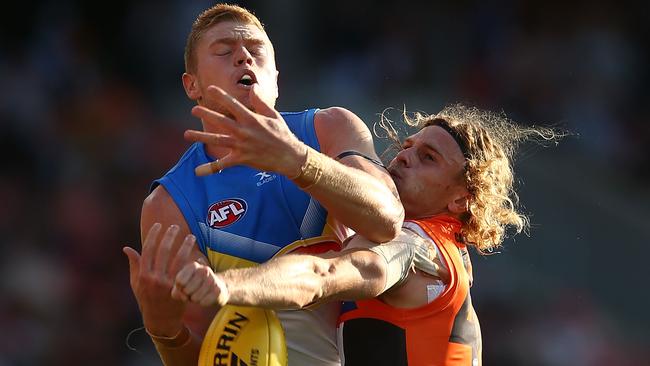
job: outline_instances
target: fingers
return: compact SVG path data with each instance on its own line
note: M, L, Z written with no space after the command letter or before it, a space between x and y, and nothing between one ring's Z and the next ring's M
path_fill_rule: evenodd
M194 263L189 263L182 268L177 274L175 278L175 285L179 286L180 288L184 290L186 285L190 280L194 273L196 269L197 264L193 262Z
M171 274L174 278L180 270L187 264L191 262L191 255L192 251L196 244L196 238L193 234L188 234L185 238L173 260L170 267L170 276Z
M194 106L191 111L192 115L200 119L205 122L218 131L229 133L235 132L239 126L238 123L219 112L212 110L202 106Z
M191 301L195 303L204 304L210 305L215 303L216 298L213 294L213 291L214 285L212 281L211 282L207 276L201 283L201 285L194 292L190 297Z
M218 295L220 291L215 281L215 276L209 266L202 265L197 262L194 262L187 265L178 273L172 292L172 297L179 300L197 303L203 306L209 306L217 303Z
M212 162L203 164L195 168L195 174L198 176L206 176L211 174L218 173L222 170L227 168L238 164L232 156L233 155L229 154L220 159Z
M175 284L174 285L171 294L173 299L180 301L187 302L190 300L188 296L184 293L179 285Z
M154 272L163 274L167 273L167 269L168 267L170 254L172 250L172 247L177 238L178 233L180 229L178 225L171 225L166 231L164 236L159 245L154 262L153 267Z
M187 140L212 145L216 145L227 148L233 148L237 141L232 136L219 134L208 133L200 131L191 130L187 130L184 135ZM195 174L198 176L205 176L217 173L224 169L237 164L232 159L231 154L227 154L227 155L218 160L198 166L195 170Z
M139 273L140 257L139 253L135 250L129 247L124 247L123 250L128 259L129 265L130 280L132 287L135 281Z
M257 84L254 84L249 93L251 104L254 110L258 113L265 116L275 118L280 117L280 114L273 108L272 103L268 103L268 97L262 93L262 91Z
M217 304L218 304L218 298L215 293L211 290L209 290L205 296L197 301L200 305L205 307L210 306Z
M213 290L213 286L209 282L204 282L198 290L191 294L186 294L184 290L177 284L175 284L172 290L172 298L180 301L197 303L203 306L209 306L213 305L217 303L217 297Z
M184 279L186 280L181 283L183 292L188 296L191 297L196 293L206 280L207 274L206 267L202 266L195 262L194 262L183 268L192 268L187 272L192 272Z
M162 224L158 223L153 224L145 238L143 245L142 244L141 267L146 271L151 271L153 264L154 253L156 252L158 237L161 229L161 225Z
M200 131L192 130L186 130L184 134L184 138L189 141L194 142L201 142L205 144L212 145L217 145L221 147L229 148L233 146L236 141L233 137L229 135L210 133Z
M252 117L252 112L238 101L238 100L228 94L223 90L216 86L212 85L207 88L207 94L211 97L221 105L227 110L235 116L238 121L244 120Z

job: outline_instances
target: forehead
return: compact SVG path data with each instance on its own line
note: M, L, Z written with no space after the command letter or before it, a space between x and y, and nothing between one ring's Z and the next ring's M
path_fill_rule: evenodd
M428 126L408 138L415 143L419 142L420 143L431 146L435 149L448 161L460 164L464 164L464 158L460 147L453 137L446 131L442 127L433 125L434 126Z
M209 44L217 40L254 40L261 41L265 43L271 43L265 32L253 24L246 23L235 21L223 21L216 24L206 31L202 37L204 43Z

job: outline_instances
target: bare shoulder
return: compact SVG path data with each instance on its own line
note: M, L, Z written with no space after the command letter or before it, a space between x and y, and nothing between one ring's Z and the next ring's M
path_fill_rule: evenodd
M341 107L332 107L320 110L315 114L314 121L315 130L323 153L333 157L344 151L351 150L355 150L374 157L375 153L372 135L366 124L355 114L349 110Z
M141 234L143 238L149 230L152 225L157 222L162 224L162 227L165 228L173 224L180 226L180 235L184 236L190 233L189 227L187 224L183 215L173 199L161 184L150 193L148 197L144 200L141 213Z
M331 126L342 125L352 125L360 124L364 126L363 122L355 113L345 108L336 106L318 110L318 111L315 115L315 124L326 124Z
M162 185L158 185L146 198L143 203L143 210L149 210L160 209L166 206L171 204L175 204L172 198L167 191Z

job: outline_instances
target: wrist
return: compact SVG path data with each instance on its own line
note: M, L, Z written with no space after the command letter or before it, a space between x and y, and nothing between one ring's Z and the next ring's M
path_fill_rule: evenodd
M218 292L217 295L217 304L221 307L226 305L230 299L230 292L228 288L227 284L225 280L220 274L214 274L216 287L215 287Z
M180 330L172 336L160 335L153 333L145 327L145 330L152 340L157 347L161 346L167 348L175 348L183 346L188 343L191 339L191 332L186 326L182 324Z
M289 163L286 164L286 171L282 174L293 180L301 174L308 157L309 150L309 146L297 140L297 143Z
M158 337L167 338L172 338L180 334L185 326L180 319L178 321L162 323L163 322L152 322L145 319L144 323L144 327L147 333L154 336Z
M322 176L325 163L324 156L313 149L307 147L307 150L305 160L298 173L294 176L290 176L290 179L299 187L304 190L316 185Z

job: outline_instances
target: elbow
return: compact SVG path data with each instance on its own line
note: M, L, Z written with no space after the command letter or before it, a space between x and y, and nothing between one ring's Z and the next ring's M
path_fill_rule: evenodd
M382 230L378 230L368 235L361 234L369 240L379 244L388 242L394 239L398 236L400 230L399 226L385 225Z
M378 242L382 243L390 241L396 238L400 234L403 223L404 217L404 212L400 205L399 212L392 214L388 219L385 225L385 229L383 231L384 237Z
M395 239L400 233L404 218L404 211L402 205L397 205L396 207L386 208L377 214L378 221L375 226L366 231L368 232L359 232L359 234L372 241L378 243L384 243Z
M378 234L379 237L374 241L378 243L382 243L390 241L396 238L400 234L404 218L404 209L399 200L395 199L391 204L387 204L382 211L381 216L382 222L379 227Z

